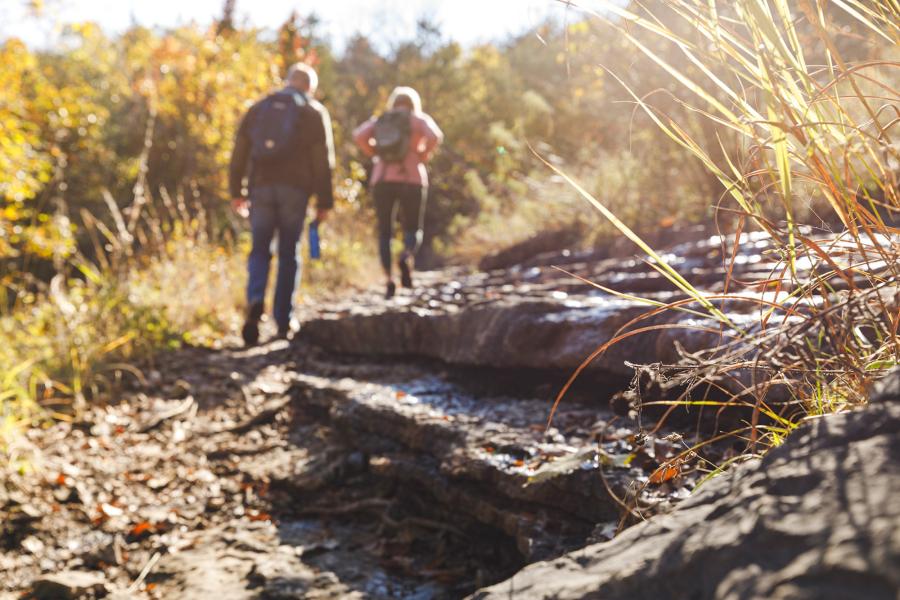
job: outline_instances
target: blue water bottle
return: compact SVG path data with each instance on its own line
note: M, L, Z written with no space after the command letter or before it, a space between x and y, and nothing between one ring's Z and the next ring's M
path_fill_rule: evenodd
M314 220L310 222L308 235L309 245L309 253L310 259L316 260L320 258L320 244L318 226L318 220Z

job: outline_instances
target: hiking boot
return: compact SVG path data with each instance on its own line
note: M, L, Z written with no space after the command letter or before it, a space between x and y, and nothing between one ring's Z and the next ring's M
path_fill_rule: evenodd
M248 309L246 319L241 332L245 346L253 346L257 344L259 339L259 321L264 311L264 305L261 301L250 305Z
M410 263L412 258L408 255L404 255L399 258L398 264L400 272L400 276L401 286L405 288L412 288L411 268Z
M385 294L385 299L391 299L395 295L396 289L396 285L392 280L387 283Z
M291 329L289 325L285 326L279 326L276 335L274 339L279 340L289 340L291 335Z

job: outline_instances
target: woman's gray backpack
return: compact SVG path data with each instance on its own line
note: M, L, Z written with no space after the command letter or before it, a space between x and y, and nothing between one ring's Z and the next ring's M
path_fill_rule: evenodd
M411 135L411 114L408 110L396 109L384 113L376 120L373 135L375 143L374 150L377 156L386 162L403 162L409 150Z

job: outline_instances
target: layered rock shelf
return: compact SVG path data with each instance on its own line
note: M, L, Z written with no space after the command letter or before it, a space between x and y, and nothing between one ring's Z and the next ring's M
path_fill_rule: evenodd
M654 302L670 302L684 295L644 261L636 259L589 262L590 255L555 253L540 255L515 267L484 273L467 273L460 270L421 274L418 289L390 303L379 302L370 296L332 305L304 323L300 338L337 352L371 356L424 356L455 365L574 370L601 344L612 338L621 327L654 307L634 298L612 296L593 284ZM669 329L619 342L590 365L593 372L621 378L632 374L626 363L675 362L674 339L678 339L685 347L700 349L713 344L717 336L698 332L697 325L711 324L693 315L669 311L641 321L642 328L656 324L684 324L682 329ZM701 290L712 291L724 281L729 245L717 237L676 248L662 257ZM733 266L732 279L745 282L765 280L776 265L762 253L770 247L765 237L745 234ZM759 292L744 290L747 301L730 300L725 308L734 324L750 323L757 318ZM582 281L559 269L579 275Z
M622 494L628 483L647 477L643 469L614 464L616 457L626 456L631 446L626 439L634 430L611 428L607 439L623 438L598 446L594 437L607 427L610 413L582 406L565 406L548 429L546 425L549 406L546 400L496 397L474 397L440 377L418 374L416 378L395 380L390 384L300 376L292 388L299 404L323 417L345 434L350 449L365 452L371 473L417 487L430 494L433 503L514 538L524 560L531 561L587 539L597 524L615 523L620 513L606 486ZM603 467L607 470L605 484L597 472ZM554 464L568 467L554 473Z

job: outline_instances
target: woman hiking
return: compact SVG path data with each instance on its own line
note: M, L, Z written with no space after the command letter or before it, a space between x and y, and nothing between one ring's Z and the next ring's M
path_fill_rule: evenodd
M428 190L428 178L425 165L443 138L443 133L431 117L422 111L419 93L409 87L396 87L388 99L386 112L363 123L353 133L354 141L366 155L375 161L370 181L376 212L380 259L387 279L385 298L392 298L397 288L392 276L391 253L392 226L398 209L403 233L404 249L399 258L400 282L403 287L412 287L412 272L415 256L422 242L425 204Z

